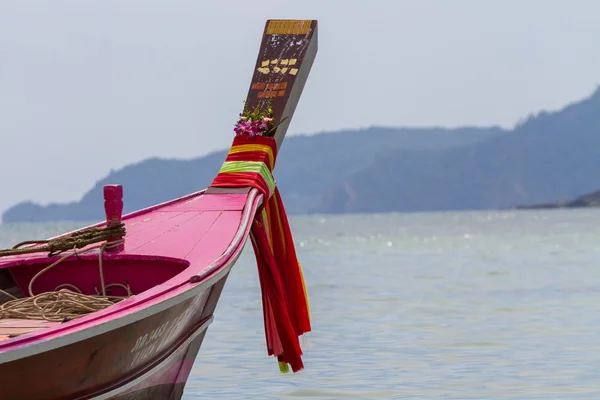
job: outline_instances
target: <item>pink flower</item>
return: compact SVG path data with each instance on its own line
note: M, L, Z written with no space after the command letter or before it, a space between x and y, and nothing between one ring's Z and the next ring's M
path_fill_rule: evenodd
M251 128L251 121L247 121L241 120L240 119L234 128L236 135L239 135L248 134Z
M245 135L250 137L263 136L273 125L273 118L271 117L270 108L263 111L257 109L251 113L246 110L242 113L239 113L240 117L235 126L234 126L235 135ZM253 120L253 116L257 118L257 120Z

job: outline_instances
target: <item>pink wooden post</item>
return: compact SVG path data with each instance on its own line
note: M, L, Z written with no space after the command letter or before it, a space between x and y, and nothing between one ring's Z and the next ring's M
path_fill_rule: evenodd
M121 185L104 185L104 205L106 217L106 224L108 228L121 222L123 207L123 189ZM124 250L124 243L117 246L104 249L108 252L116 252ZM108 240L108 243L123 239L122 237L119 237Z

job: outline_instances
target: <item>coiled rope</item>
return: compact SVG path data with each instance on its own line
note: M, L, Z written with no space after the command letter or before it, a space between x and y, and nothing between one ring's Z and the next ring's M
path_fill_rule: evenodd
M28 287L29 297L18 298L0 289L0 293L13 299L0 305L0 319L12 318L41 320L63 322L106 308L132 295L129 285L125 285L116 283L105 285L102 258L105 249L115 247L123 243L123 240L107 242L78 251L77 250L90 244L116 237L125 236L124 223L114 227L86 229L61 238L42 241L30 241L22 242L10 249L0 251L0 257L11 255L47 251L51 254L63 252L72 249L73 251L63 256L37 273L30 281ZM41 275L70 257L89 252L99 248L99 270L101 291L95 295L85 295L77 286L70 284L62 284L56 287L54 291L34 295L32 290L33 284ZM106 289L117 286L126 290L127 296L106 296ZM40 246L35 246L24 248L19 248L27 244L44 244ZM66 288L73 288L75 291Z
M8 318L21 319L42 320L59 322L61 321L65 322L111 306L127 297L85 295L66 289L61 289L57 291L42 293L32 297L12 300L0 305L0 319Z

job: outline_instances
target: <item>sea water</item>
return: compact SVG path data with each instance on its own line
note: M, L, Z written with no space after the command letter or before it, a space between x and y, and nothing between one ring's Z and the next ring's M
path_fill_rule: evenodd
M547 210L541 211L395 214L292 217L291 224L309 295L313 331L301 339L306 369L296 374L280 374L276 361L266 355L259 285L251 246L247 246L230 276L187 384L183 399L600 399L600 210ZM21 240L46 237L82 225L78 223L0 225L0 249Z

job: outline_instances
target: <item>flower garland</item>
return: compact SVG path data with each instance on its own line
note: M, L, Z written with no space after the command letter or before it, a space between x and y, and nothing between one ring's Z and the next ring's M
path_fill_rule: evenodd
M240 113L240 118L235 125L234 129L236 136L243 135L252 137L259 136L274 136L277 126L286 119L285 118L280 121L278 125L274 125L273 120L273 113L271 103L269 102L264 110L261 108L260 104L255 107L253 111L249 111L246 103L242 113Z

